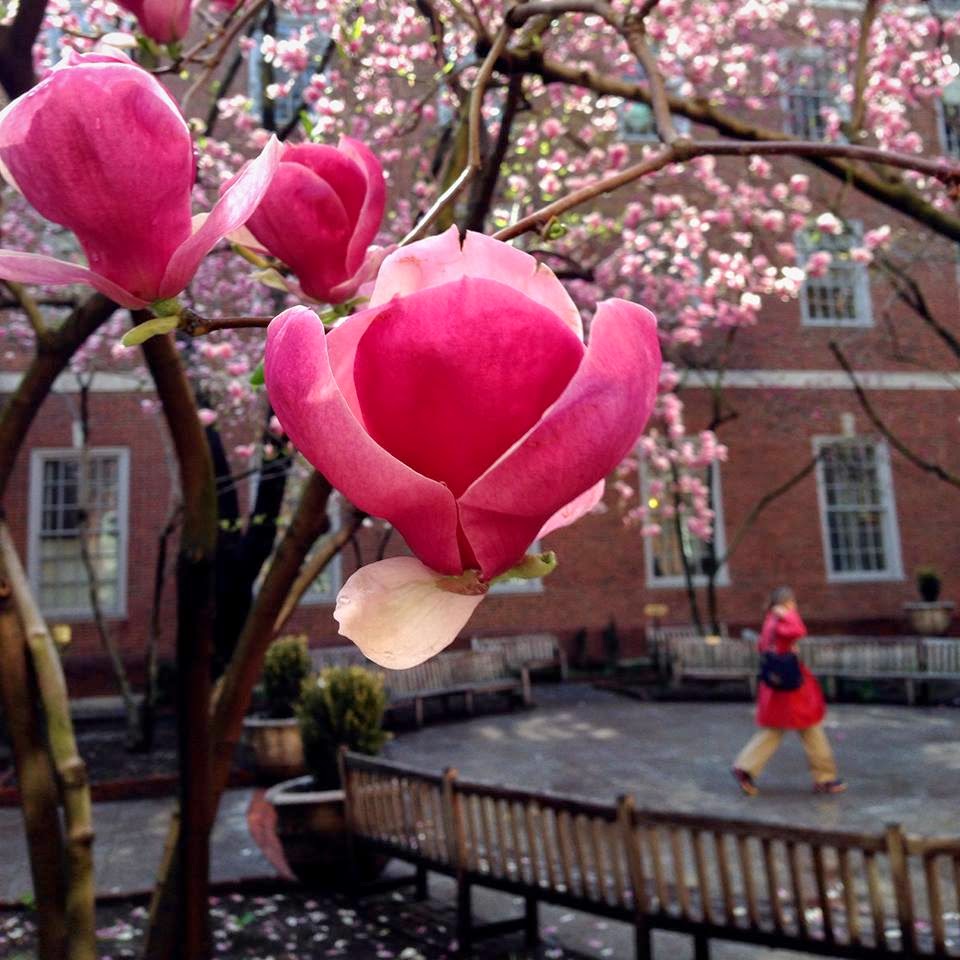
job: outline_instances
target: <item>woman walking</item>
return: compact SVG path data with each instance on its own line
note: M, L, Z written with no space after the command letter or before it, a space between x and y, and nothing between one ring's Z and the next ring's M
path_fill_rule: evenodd
M834 756L822 724L825 713L825 703L819 683L796 656L795 646L808 633L798 611L794 594L789 587L778 587L771 595L758 644L761 658L761 669L755 721L760 728L736 757L732 772L742 791L751 797L759 793L755 780L778 748L786 731L795 730L799 733L814 781L814 791L820 793L839 793L847 788L838 777Z

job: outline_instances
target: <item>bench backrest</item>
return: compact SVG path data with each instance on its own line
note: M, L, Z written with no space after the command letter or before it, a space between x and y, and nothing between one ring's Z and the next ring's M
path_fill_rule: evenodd
M504 652L507 663L511 669L518 669L527 663L536 662L545 662L559 658L559 639L554 635L547 632L509 637L471 637L471 650L479 651L499 650Z
M825 943L885 944L889 929L899 927L894 878L896 867L888 852L888 835L844 833L636 810L628 798L623 802L632 881L642 913L675 915L691 923L718 924Z
M341 778L346 800L348 827L354 834L393 850L426 859L439 866L452 866L450 841L444 797L444 777L399 766L359 755L341 753Z
M502 649L490 649L492 650L454 652L449 655L450 678L454 686L508 678L512 675L506 652Z
M804 661L814 672L869 676L886 674L901 675L918 673L920 666L920 647L917 638L864 638L842 637L812 637L800 641L799 650Z
M311 648L309 652L314 670L318 672L326 667L363 666L376 670L376 665L372 664L355 644L348 645Z
M923 638L922 643L925 668L928 673L952 675L960 678L960 638Z
M632 909L628 870L617 827L617 812L614 806L454 780L451 792L459 860L469 872L482 878L497 880L540 891L549 890L586 903L629 914Z
M675 665L678 669L741 670L745 673L755 673L758 665L758 653L754 644L746 641L738 640L728 640L710 644L699 637L674 641L672 648Z
M960 909L960 839L908 837L894 824L877 833L841 832L638 809L631 797L621 797L616 806L459 780L454 770L439 776L352 754L340 754L350 827L357 835L403 855L426 859L443 869L499 885L626 918L639 914L693 930L706 926L772 938L785 947L811 945L826 953L832 945L914 956L949 956Z

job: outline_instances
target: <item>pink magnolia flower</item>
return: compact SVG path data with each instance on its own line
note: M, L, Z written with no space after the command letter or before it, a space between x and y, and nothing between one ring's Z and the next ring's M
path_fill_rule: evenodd
M571 298L550 270L525 253L480 234L468 233L462 247L454 226L445 233L395 251L383 262L367 309L350 317L326 336L321 320L305 307L293 307L274 319L269 328L264 372L270 400L286 432L305 457L357 506L394 524L416 557L393 558L366 566L351 576L339 595L336 615L342 631L374 661L396 669L415 665L451 642L482 598L491 579L519 564L533 540L582 516L602 498L604 478L634 445L654 405L661 361L655 319L647 309L619 299L598 304L588 347L583 346L580 316Z
M370 246L380 226L386 202L386 188L380 164L367 146L344 136L336 147L310 143L284 146L280 166L262 202L245 226L262 248L285 263L296 274L302 293L319 302L339 303L353 297L361 284L373 279L385 252Z
M168 44L183 38L189 31L192 5L191 0L117 0L118 4L135 15L143 34L161 44Z
M123 306L137 308L178 295L192 278L202 258L227 234L240 227L261 200L279 161L280 143L271 140L257 159L247 166L200 224L191 217L191 195L195 177L193 146L188 127L173 99L156 79L121 54L70 54L41 83L0 111L0 172L46 218L73 231L87 257L89 267L31 253L0 250L0 278L42 284L86 283Z

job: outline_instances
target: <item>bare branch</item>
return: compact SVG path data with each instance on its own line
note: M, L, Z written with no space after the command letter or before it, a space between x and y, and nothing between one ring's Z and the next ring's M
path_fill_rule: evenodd
M854 140L860 138L865 110L865 94L867 82L867 62L869 58L869 50L870 32L884 0L866 0L861 18L854 78L854 94L850 120L847 132L850 139Z
M36 302L28 292L21 284L6 280L4 283L11 292L22 310L26 314L38 341L45 339L49 332L43 317Z
M679 163L701 156L732 156L775 155L811 158L844 158L884 163L890 166L919 171L952 184L960 183L960 165L952 164L943 159L929 160L923 157L884 151L876 148L839 143L774 139L770 141L695 141L677 140L659 153L614 175L600 179L563 197L495 234L498 239L507 240L543 226L552 219L579 205L657 171L673 163ZM956 226L960 240L960 220Z
M954 487L960 488L960 476L953 474L937 463L924 459L893 433L877 413L859 382L848 360L837 343L831 341L829 346L837 361L849 378L863 410L874 426L902 456L920 469L935 476Z

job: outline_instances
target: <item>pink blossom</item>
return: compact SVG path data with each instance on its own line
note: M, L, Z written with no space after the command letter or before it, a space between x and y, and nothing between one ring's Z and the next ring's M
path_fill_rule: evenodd
M805 264L806 274L811 277L815 278L825 276L832 261L832 254L827 251L814 251L807 259Z
M279 144L273 140L255 162L251 163L197 228L191 219L191 195L195 178L193 146L188 128L172 98L154 77L119 54L70 55L44 81L0 111L0 171L44 217L73 231L87 256L89 268L33 253L0 250L0 278L28 283L59 284L86 283L125 307L143 308L156 300L174 297L188 284L202 259L225 234L240 227L260 200L278 163Z
M135 15L143 34L161 44L169 44L183 38L189 31L192 5L191 0L117 0L118 4Z
M342 630L374 660L397 669L416 664L452 641L486 590L489 580L518 564L538 533L572 521L597 505L605 478L634 444L653 406L661 360L654 317L645 309L620 299L598 304L587 349L577 308L551 271L521 251L479 234L468 233L461 249L456 226L444 233L398 250L383 262L367 309L350 317L327 336L316 314L299 306L276 317L268 331L264 373L270 400L288 435L304 456L357 506L394 524L418 559L417 566L377 563L361 569L344 586L336 612Z
M203 426L209 426L216 422L218 415L216 411L208 408L200 408L198 411L198 416L200 421Z
M386 202L386 188L380 164L367 146L344 136L336 147L310 143L284 146L280 165L267 193L246 226L260 246L292 268L304 293L319 302L339 303L355 295L359 286L372 278L384 254L383 250L368 250L380 226Z

